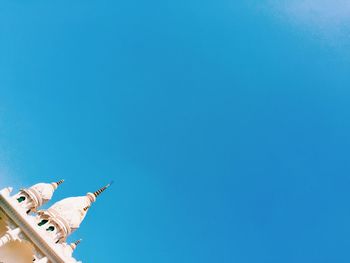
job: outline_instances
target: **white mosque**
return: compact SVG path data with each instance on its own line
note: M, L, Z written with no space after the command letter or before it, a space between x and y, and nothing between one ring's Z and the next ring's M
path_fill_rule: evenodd
M73 253L80 241L80 240L70 244L67 243L67 237L79 228L89 209L99 195L111 185L109 184L105 186L93 193L87 193L86 196L66 198L56 203L46 210L37 210L51 199L55 191L63 182L62 181L51 183L39 183L27 189L21 189L16 195L11 195L12 188L6 188L0 191L0 263L82 263L73 257Z

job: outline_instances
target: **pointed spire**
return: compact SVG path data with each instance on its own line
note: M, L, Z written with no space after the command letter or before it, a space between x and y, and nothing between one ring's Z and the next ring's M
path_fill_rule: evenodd
M113 184L113 181L110 182L110 183L96 191L97 192L91 193L92 192L87 193L87 195L91 203L95 202L97 197Z
M55 183L58 185L58 186L62 184L64 181L64 179L61 180Z
M75 242L70 244L71 248L74 250L75 250L77 246L81 243L82 239L80 239L76 241Z
M57 181L59 182L54 182L51 184L54 188L55 189L59 188L57 187L59 186L66 180L61 179L63 180Z
M93 193L87 193L87 197L89 198L90 202L91 203L83 208L84 212L88 212L87 211L91 206L92 203L95 202L97 197L101 194L114 183L113 182L112 180L111 182L98 190Z
M113 184L113 181L110 182L110 183L96 191L95 193L94 191L94 195L96 198L102 193L109 187Z

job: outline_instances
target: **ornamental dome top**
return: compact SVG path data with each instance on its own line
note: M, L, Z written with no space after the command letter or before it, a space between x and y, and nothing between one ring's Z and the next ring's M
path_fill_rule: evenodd
M63 252L65 256L69 258L70 257L71 257L73 253L79 244L81 243L82 239L77 240L76 242L68 244L66 243L62 244Z

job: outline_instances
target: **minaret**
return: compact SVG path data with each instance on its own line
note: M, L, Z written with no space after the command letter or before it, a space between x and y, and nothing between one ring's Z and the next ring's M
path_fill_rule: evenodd
M20 206L25 209L28 213L32 211L36 211L39 207L47 203L52 198L55 191L58 187L60 185L65 181L63 180L59 180L61 181L50 183L52 184L46 183L40 183L33 186L27 189L21 189L18 194L17 194L12 198L16 199Z
M85 195L87 196L76 197L72 197L64 199L56 203L48 209L43 211L38 212L39 217L38 226L45 228L46 231L50 232L55 242L59 242L60 243L64 242L69 235L79 228L86 215L88 211L91 206L96 200L112 183L112 182L93 193L90 192Z

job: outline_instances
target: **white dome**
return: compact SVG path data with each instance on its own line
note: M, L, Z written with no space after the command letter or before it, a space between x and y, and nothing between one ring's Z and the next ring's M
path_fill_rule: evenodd
M76 197L72 197L64 199L56 203L48 209L43 211L39 211L38 213L41 218L45 218L53 222L58 226L59 230L57 234L58 240L64 240L74 231L79 228L86 215L88 210L92 204L100 194L106 190L111 184L108 184L100 189L93 193L89 193L85 196Z
M38 194L37 195L42 199L42 202L40 203L44 204L48 202L53 196L55 189L53 185L51 184L43 183L39 183L28 189L34 191Z
M59 217L65 221L66 225L70 228L72 232L79 227L81 223L84 219L87 213L87 209L85 209L91 205L90 197L86 196L80 197L72 197L64 199L56 203L47 210L50 214L55 215L59 215Z
M50 183L40 183L33 186L27 189L22 189L22 191L29 195L34 202L34 209L35 209L43 205L48 202L52 198L54 193L58 186L59 185L63 183L63 179L61 181L49 184Z

